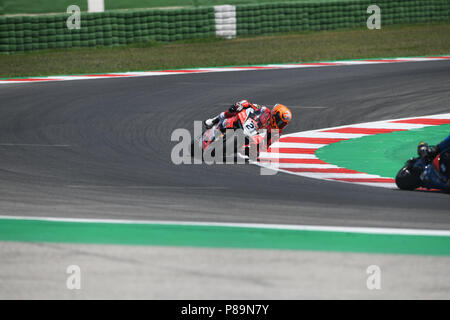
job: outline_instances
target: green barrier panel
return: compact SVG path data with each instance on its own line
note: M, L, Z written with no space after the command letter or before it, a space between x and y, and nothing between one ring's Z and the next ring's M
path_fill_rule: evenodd
M311 3L299 2L264 4L258 4L238 5L236 11L238 35L253 34L263 34L269 32L285 32L301 30L326 30L361 26L365 26L369 15L366 11L369 5L375 4L371 1L363 0L348 1L322 2ZM382 10L382 26L397 23L419 23L448 20L448 14L450 7L450 0L413 1L409 0L395 1L382 0L375 2Z
M200 7L169 10L157 10L153 9L141 10L111 11L100 13L81 13L81 30L69 30L66 24L69 14L33 16L14 16L0 17L0 53L9 53L56 48L107 46L121 45L153 39L159 41L174 41L215 35L214 7ZM369 0L350 0L318 1L283 2L279 1L272 3L236 5L237 35L271 34L280 32L326 30L354 27L365 27L368 16L366 10L373 2ZM375 3L382 9L382 25L405 23L418 23L449 20L450 0L432 0L424 1L402 0L395 1L379 0Z

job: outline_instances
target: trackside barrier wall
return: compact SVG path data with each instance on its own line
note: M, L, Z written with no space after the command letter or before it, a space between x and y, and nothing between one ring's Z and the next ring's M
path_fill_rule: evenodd
M118 11L109 11L98 13L81 13L81 29L68 29L66 24L69 14L28 16L0 16L0 53L18 53L35 50L58 48L109 46L122 45L153 40L167 42L179 40L217 36L229 38L241 35L255 35L282 32L327 30L352 27L365 27L369 15L367 11L368 6L375 4L381 8L381 25L443 21L449 20L450 0L334 0L315 2L281 2L230 6L203 7L163 10L153 9Z
M29 16L14 16L0 17L0 53L10 53L53 48L88 47L122 45L153 40L165 42L188 39L216 36L214 7L204 7L204 8L169 10L147 10L113 11L98 13L81 13L81 29L68 29L66 22L70 14Z
M378 5L381 10L381 26L392 24L422 23L449 20L450 0L423 0L419 1L413 0L355 0L353 1L304 2L288 3L277 3L250 5L238 5L236 9L237 23L237 35L265 34L272 33L309 30L307 31L327 30L354 27L366 27L369 15L366 9L371 5Z

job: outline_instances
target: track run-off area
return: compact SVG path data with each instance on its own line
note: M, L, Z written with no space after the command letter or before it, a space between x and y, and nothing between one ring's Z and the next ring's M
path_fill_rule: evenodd
M416 297L449 298L450 288L447 273L449 262L450 199L448 195L434 192L405 192L393 189L391 173L405 154L413 154L421 132L433 143L442 134L442 139L448 135L450 60L446 56L431 58L395 58L344 64L338 62L298 67L261 66L228 72L182 72L176 76L107 76L79 81L2 81L0 88L0 253L1 261L0 297L48 297L213 298ZM294 117L277 147L305 150L305 157L281 157L280 167L297 174L260 175L260 167L252 165L174 165L170 157L174 143L170 141L171 133L178 128L192 129L194 121L213 116L241 98L269 106L281 102L292 109ZM65 269L68 264L79 264L90 276L83 290L73 293L64 288ZM376 264L386 271L384 290L373 292L366 289L367 266ZM382 139L368 144L364 152L366 159L350 145L364 139ZM391 160L389 171L370 162L381 158ZM407 144L393 135L413 133ZM111 288L106 278L118 274L116 287ZM341 172L311 172L317 164L321 169ZM41 286L41 292L29 290ZM389 188L376 188L373 183ZM406 280L415 275L415 281Z
M419 141L433 141L435 145L449 132L450 114L429 116L364 123L295 133L284 135L265 152L261 153L261 161L255 163L267 168L288 173L314 178L361 184L396 189L394 177L406 159L410 159L414 154L413 152ZM367 139L357 140L357 144L350 140L373 136L370 146L367 146ZM366 167L375 172L389 172L384 176L367 173ZM398 153L399 149L406 152L399 152L404 158L393 157L392 154ZM331 152L321 148L334 144ZM387 137L381 134L395 133L403 132L403 134L391 135ZM435 137L430 140L430 132L434 133ZM343 141L352 142L344 144L336 144ZM337 166L336 162L345 164L345 166ZM386 162L391 160L390 166L386 167ZM355 167L363 168L358 171ZM327 158L327 163L322 159ZM388 159L379 161L384 158Z

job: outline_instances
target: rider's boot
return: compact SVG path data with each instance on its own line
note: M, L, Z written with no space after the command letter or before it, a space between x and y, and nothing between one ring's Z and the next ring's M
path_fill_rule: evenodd
M208 119L204 121L205 127L210 128L214 125L218 123L220 121L220 117L218 116L215 117L210 119Z

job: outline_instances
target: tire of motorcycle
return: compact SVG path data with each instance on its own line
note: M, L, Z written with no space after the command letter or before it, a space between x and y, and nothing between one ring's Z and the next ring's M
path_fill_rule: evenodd
M397 174L395 180L395 182L398 188L402 190L407 190L411 191L421 186L421 181L419 175L411 171L408 165L402 168Z
M196 153L200 155L202 155L203 152L202 152L201 148L195 138L193 140L192 138L190 149L190 155L193 160L194 158ZM196 151L196 149L200 150L200 152Z

